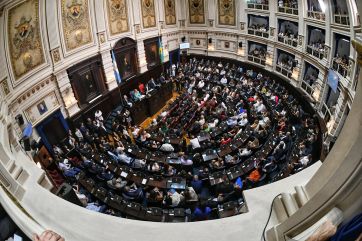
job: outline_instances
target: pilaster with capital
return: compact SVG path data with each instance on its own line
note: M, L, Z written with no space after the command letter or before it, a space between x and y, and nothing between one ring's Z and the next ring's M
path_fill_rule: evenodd
M146 72L148 70L147 67L146 53L145 52L144 44L143 40L137 40L137 51L139 68L139 72L142 73Z
M59 90L60 93L64 103L64 107L67 113L68 117L71 117L81 110L80 109L78 105L78 101L76 99L67 73L65 69L55 74L57 83Z
M106 85L108 90L110 91L114 89L118 86L117 82L115 78L113 65L112 58L111 54L110 49L107 49L102 52L101 53L102 61L106 79Z

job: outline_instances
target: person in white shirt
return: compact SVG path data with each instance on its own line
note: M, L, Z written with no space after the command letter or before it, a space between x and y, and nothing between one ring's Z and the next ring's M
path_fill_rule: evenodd
M204 80L201 79L198 84L197 86L200 90L201 89L203 88L205 84Z
M201 126L205 124L206 121L203 115L201 115L199 122L199 123Z
M223 109L227 110L227 107L224 102L220 102L222 103L220 104Z
M303 166L307 166L309 162L310 161L309 156L304 156L299 159L299 163L303 165Z
M254 102L253 106L256 110L262 103L262 101L254 97L256 99L257 99L255 103Z
M204 98L203 101L205 102L210 98L210 94L208 93L207 93Z
M172 76L176 76L176 66L174 63L172 66Z
M170 206L172 207L176 207L185 199L183 195L179 194L177 191L173 190L172 190L168 192L168 198L172 199L171 200ZM166 199L167 201L167 198Z
M192 149L196 149L201 147L201 146L197 138L194 138L190 140L190 141L192 148Z
M81 132L78 128L76 128L75 133L75 134L79 141L83 141L84 138L82 133Z
M121 151L117 156L118 156L119 160L127 164L130 164L132 162L132 158L128 156L125 152Z
M63 162L59 162L58 165L59 169L63 171L69 170L71 167L71 166L68 159L64 159L64 160Z
M238 125L244 127L242 126L246 126L248 124L248 120L246 116L244 114L244 117L243 115L241 119L238 123Z
M132 131L132 134L134 138L136 138L140 135L139 134L140 129L138 127L134 127Z
M168 152L172 152L174 151L174 147L169 143L165 143L161 145L160 150L163 151Z
M260 113L266 111L266 108L264 104L262 104L259 106L258 107L256 111Z
M278 6L281 7L285 6L284 5L284 4L283 0L279 0L278 2Z
M216 119L212 122L208 123L209 128L212 129L216 127L219 121L220 120Z
M270 124L270 118L268 116L264 116L264 118L263 119L259 121L259 123L261 127L265 127L265 126Z
M99 110L98 109L95 113L95 119L100 122L104 121L103 120L102 112Z
M251 155L251 150L250 150L247 148L242 148L241 151L239 151L240 156L247 156Z

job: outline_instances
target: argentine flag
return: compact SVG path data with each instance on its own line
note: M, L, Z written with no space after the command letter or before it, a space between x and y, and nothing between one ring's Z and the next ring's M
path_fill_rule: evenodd
M121 77L119 73L117 64L115 56L113 49L111 51L113 66L115 78L118 84L120 84L122 81Z

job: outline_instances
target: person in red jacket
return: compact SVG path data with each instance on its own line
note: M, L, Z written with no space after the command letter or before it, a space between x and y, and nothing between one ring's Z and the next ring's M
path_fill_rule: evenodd
M231 142L231 138L226 135L224 136L223 136L220 142L220 145L226 145L230 143Z

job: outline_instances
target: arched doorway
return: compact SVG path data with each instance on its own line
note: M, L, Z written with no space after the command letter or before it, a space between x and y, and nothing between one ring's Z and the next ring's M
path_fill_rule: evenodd
M117 64L119 72L123 82L133 77L138 74L137 53L137 42L130 38L121 38L115 45L113 49Z

